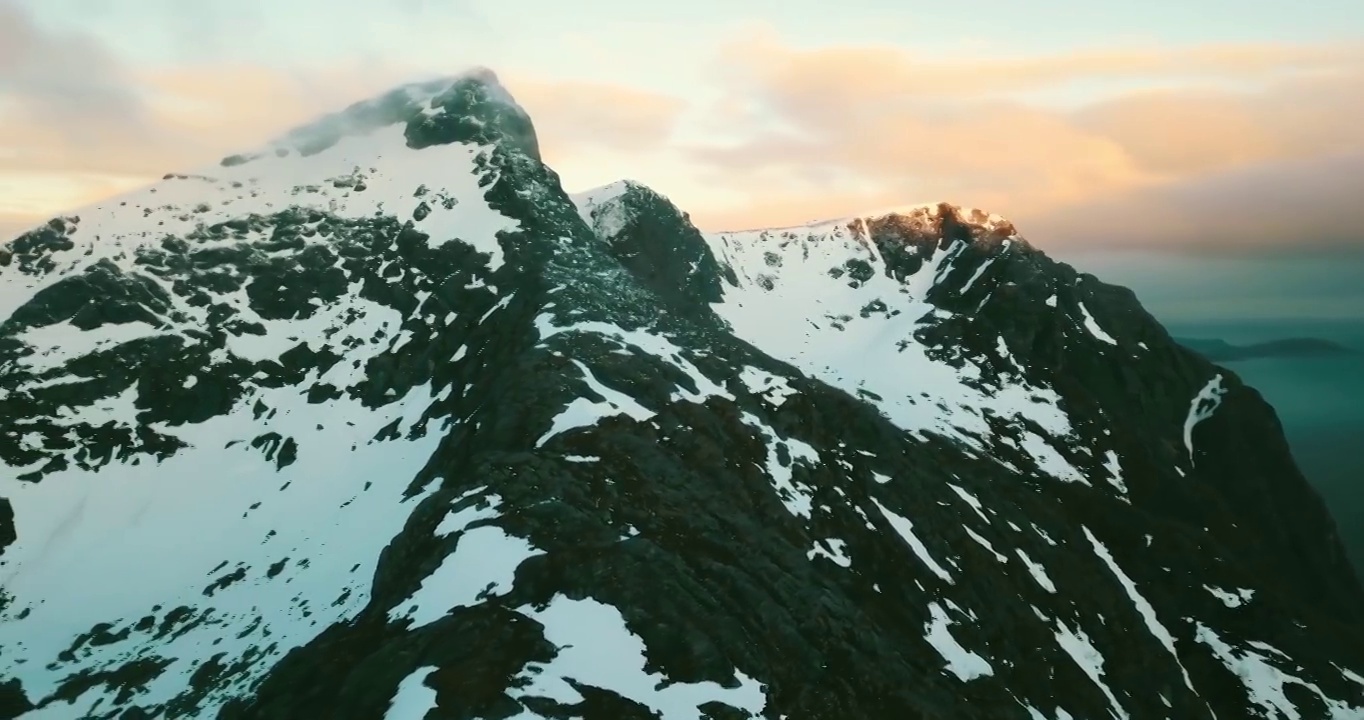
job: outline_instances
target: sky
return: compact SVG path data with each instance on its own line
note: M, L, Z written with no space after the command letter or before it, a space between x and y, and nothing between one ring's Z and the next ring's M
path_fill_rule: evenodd
M932 0L690 0L686 2L498 0L194 0L0 0L0 235L11 235L58 212L254 147L292 127L401 83L483 65L494 69L535 120L545 156L571 192L630 176L664 192L706 230L788 225L881 207L945 200L1006 215L1034 244L1081 267L1157 294L1169 313L1364 315L1364 196L1364 1L1318 0L1304 6L1275 0Z

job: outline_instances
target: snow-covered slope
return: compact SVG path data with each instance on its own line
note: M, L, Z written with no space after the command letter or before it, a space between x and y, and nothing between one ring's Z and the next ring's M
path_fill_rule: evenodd
M72 672L102 672L140 657L157 669L137 698L150 707L185 697L196 669L241 668L232 682L207 696L199 712L210 714L224 694L248 688L275 660L365 606L378 554L409 517L417 498L405 493L442 438L431 410L451 389L388 383L373 368L395 364L445 327L468 322L445 306L449 291L493 297L482 281L503 262L496 234L518 225L484 202L479 183L496 182L496 172L484 166L490 145L475 142L411 149L402 123L342 135L324 151L306 156L283 141L256 158L181 175L76 212L16 241L0 292L3 439L3 493L13 508L18 541L0 556L0 580L9 622L0 623L3 672L36 697L48 697ZM427 111L436 94L416 86L398 92ZM407 237L395 214L429 237ZM86 716L73 706L50 716Z
M844 219L793 228L710 235L711 250L738 276L717 310L739 336L818 379L874 403L896 425L922 438L927 432L960 440L975 451L988 453L996 432L991 423L1001 422L1021 429L1017 448L1042 472L1065 481L1088 483L1087 476L1066 457L1077 453L1091 457L1097 448L1077 436L1056 392L1030 380L1002 337L984 353L972 355L959 346L942 348L915 337L958 315L933 303L933 291L941 285L952 285L967 293L998 256L1008 256L1018 238L1010 233L1002 238L998 254L981 261L967 253L974 241L968 237L954 239L941 248L935 241L920 247L921 266L903 278L891 275L871 228L897 222L900 230L932 234L940 209L931 205L885 215ZM976 211L989 232L1009 225Z
M1269 410L1233 376L1178 348L1126 293L1047 261L1000 218L937 205L780 230L704 235L658 193L628 181L569 198L540 160L531 121L487 70L397 89L294 132L268 147L53 220L0 249L0 718L768 718L1361 717L1364 697L1360 593L1320 506L1293 467Z

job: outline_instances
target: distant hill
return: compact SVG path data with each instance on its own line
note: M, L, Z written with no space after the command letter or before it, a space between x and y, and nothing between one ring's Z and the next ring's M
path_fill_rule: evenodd
M1329 340L1317 338L1288 338L1246 345L1235 345L1219 339L1204 339L1176 338L1177 342L1214 362L1224 362L1269 357L1304 357L1330 355L1353 354L1357 351Z

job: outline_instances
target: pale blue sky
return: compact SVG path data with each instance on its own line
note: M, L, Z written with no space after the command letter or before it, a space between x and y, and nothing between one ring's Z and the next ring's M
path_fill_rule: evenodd
M151 64L224 61L289 66L367 55L437 71L479 62L503 70L680 88L698 81L698 67L719 41L754 23L770 26L792 45L892 45L943 57L1015 57L1126 45L1175 46L1217 42L1317 42L1357 38L1364 33L1364 3L1359 0L1315 0L1306 4L1277 0L951 0L840 0L687 0L683 2L601 0L573 3L536 0L179 0L19 0L47 27L84 29L116 47L122 56Z

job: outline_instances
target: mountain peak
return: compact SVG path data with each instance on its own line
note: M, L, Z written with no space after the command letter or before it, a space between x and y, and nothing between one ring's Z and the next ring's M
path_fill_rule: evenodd
M678 208L666 197L639 181L622 179L608 184L569 195L581 218L619 263L668 305L685 308L690 312L702 311L706 304L720 299L722 270L701 234L690 222L689 216Z
M925 230L945 224L958 224L976 228L993 237L1006 238L1018 238L1017 231L1014 225L1002 216L977 208L963 206L941 201L885 207L832 218L815 219L807 222L788 226L772 226L720 231L716 234L735 234L761 232L771 232L776 233L808 229L812 231L825 231L838 227L858 227L867 223L892 222Z
M617 234L628 223L633 209L628 199L654 198L667 202L666 198L643 183L629 179L620 179L610 183L573 194L569 196L585 223L599 235L607 237Z
M231 155L220 162L224 166L239 165L269 154L283 157L293 153L309 156L329 149L343 138L366 135L382 128L402 124L408 147L417 148L454 142L511 142L538 159L538 143L530 118L492 70L479 66L457 74L404 84L293 129L271 142L260 152Z
M963 231L999 242L1005 239L1021 240L1013 223L1001 216L978 208L961 206L945 202L938 202L916 206L893 208L888 210L864 213L859 216L865 222L893 222L923 230L939 231L949 235Z

